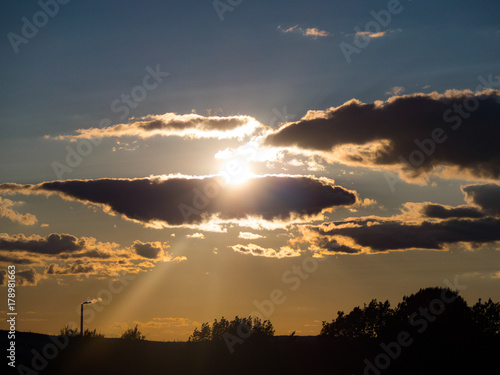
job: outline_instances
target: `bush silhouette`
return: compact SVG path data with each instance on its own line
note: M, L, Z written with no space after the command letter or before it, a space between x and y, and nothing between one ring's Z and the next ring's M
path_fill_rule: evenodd
M262 322L260 318L245 317L241 318L237 316L231 321L229 321L223 317L219 321L215 319L211 327L208 322L202 324L200 329L196 328L188 340L190 342L219 342L224 340L225 335L239 336L239 331L247 332L251 332L250 337L254 340L274 336L275 331L272 324L268 319Z
M72 328L68 325L67 325L59 331L59 336L63 336L74 337L79 335L79 333L78 329L74 329Z
M121 339L130 340L145 340L145 336L141 334L143 333L142 332L138 330L138 325L137 325L132 329L128 329L121 335Z

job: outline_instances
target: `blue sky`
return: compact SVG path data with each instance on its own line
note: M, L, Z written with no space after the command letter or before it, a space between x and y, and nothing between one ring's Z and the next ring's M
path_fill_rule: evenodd
M309 116L327 116L353 98L366 104L398 98L409 103L416 93L440 103L455 103L471 95L494 102L495 94L476 94L485 89L499 90L500 30L498 1L247 1L158 1L92 1L72 0L64 4L47 1L54 17L44 16L42 7L35 1L4 0L0 5L0 72L2 87L0 94L0 198L0 233L10 239L19 234L44 238L54 233L95 239L100 246L83 241L91 248L102 246L110 252L114 242L122 252L138 255L134 240L171 254L171 258L151 265L134 258L136 268L127 270L145 280L154 273L157 279L178 277L177 299L192 294L205 275L214 274L217 292L206 313L195 312L190 302L181 303L175 316L149 315L141 311L117 321L97 320L97 327L111 336L137 319L148 329L154 319L186 319L190 324L222 315L243 314L254 298L263 298L292 264L310 255L323 256L328 260L310 284L304 286L296 302L275 315L279 333L287 333L298 320L304 334L315 333L314 318L327 320L329 312L365 302L373 296L398 299L400 295L456 275L467 278L470 300L498 287L500 269L491 266L498 261L498 241L463 241L471 245L484 245L486 250L469 251L454 240L442 251L411 246L378 252L372 243L362 248L359 238L354 249L363 255L327 254L319 250L323 240L311 235L329 222L374 217L410 224L411 208L401 209L407 203L430 203L452 207L472 205L486 217L494 211L480 204L479 194L497 194L475 186L467 194L460 186L499 183L490 167L482 174L451 155L456 152L451 140L433 158L432 168L410 176L404 166L364 159L362 149L355 149L357 159L344 156L352 144L347 141L328 151L316 147L323 137L314 135L316 123ZM259 160L244 160L255 175L309 176L314 186L322 177L354 193L361 202L356 207L324 208L323 217L271 227L278 218L265 223L224 222L219 233L199 224L174 226L166 219L156 230L106 202L66 195L66 190L44 197L28 191L13 193L6 183L36 185L56 180L138 179L161 175L206 176L220 173L228 159L222 156L248 144L257 144ZM63 290L76 306L83 291L90 295L104 283L107 264L83 257L84 261L95 266L89 274L70 272L76 260L41 256L27 267L38 275L35 282L26 281L28 293L46 295ZM190 135L111 134L99 140L89 129L125 124L131 131L154 118L188 125L198 121L208 127L228 119L255 127L255 132L237 137L204 133L208 128L198 128ZM75 151L83 138L92 147L62 174L56 171L53 163L67 164L68 153ZM266 249L292 248L294 257L253 256L250 242ZM186 338L186 326L180 325L168 333L148 332L160 339ZM272 132L288 140L273 152L261 142ZM471 117L498 119L497 107L482 105ZM34 301L25 305L44 322L50 313ZM335 241L356 241L356 234L320 233ZM241 231L261 235L246 240L245 255L231 246L242 243ZM409 118L402 118L391 128L400 134L409 133ZM72 308L49 327L54 332L75 314ZM235 277L246 287L242 297L236 302L237 290L228 286ZM301 138L287 138L291 121L306 134ZM388 272L402 279L401 285L384 288ZM339 297L335 303L322 304L319 290ZM352 294L337 286L349 271ZM31 36L24 21L44 24ZM492 149L479 163L493 164L497 155ZM18 257L29 254L24 249L0 251ZM48 265L55 264L67 273L48 274ZM266 276L254 288L248 287L263 269ZM469 150L471 161L481 148L475 143ZM485 139L495 137L497 130L486 127ZM361 124L351 132L362 133L371 124ZM250 266L240 274L234 270L245 261ZM219 14L214 4L226 4L228 10ZM346 58L345 45L358 49ZM159 299L164 297L158 286L151 286ZM26 329L43 330L34 323L26 323ZM168 120L163 114L176 114L180 117ZM346 133L346 125L340 124L339 135ZM366 284L375 278L376 291ZM393 143L403 137L387 135ZM380 266L373 275L371 261ZM100 205L108 204L113 216ZM38 219L29 225L29 214ZM359 147L372 147L360 140Z

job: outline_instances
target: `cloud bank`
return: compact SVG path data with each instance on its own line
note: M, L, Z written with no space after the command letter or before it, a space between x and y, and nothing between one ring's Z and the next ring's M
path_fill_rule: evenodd
M500 179L500 149L497 141L500 137L500 91L487 89L473 94L470 90L450 90L444 93L417 94L392 97L385 101L377 101L371 104L366 104L354 99L338 107L333 107L324 111L310 111L299 121L287 124L265 138L264 144L273 147L285 148L299 152L318 154L328 161L357 166L391 169L399 172L400 176L408 180L425 177L431 173L438 173L443 176L457 175L496 180Z
M468 205L452 207L427 202L419 203L406 203L402 215L390 217L378 217L374 216L349 219L327 223L317 226L305 226L302 230L302 237L296 241L308 243L310 250L323 254L348 253L373 253L400 250L445 250L454 244L462 244L469 248L476 248L482 245L497 243L500 239L500 185L492 184L484 185L470 185L462 187Z
M267 175L250 179L240 186L229 186L218 176L196 178L181 176L156 177L135 179L71 180L47 182L35 185L0 184L0 192L30 194L56 194L65 199L100 206L105 213L121 215L125 218L153 227L174 226L208 223L215 217L223 221L246 220L255 218L266 221L285 221L308 218L339 206L350 206L357 202L357 193L335 185L333 180L308 176ZM55 251L57 246L46 251Z

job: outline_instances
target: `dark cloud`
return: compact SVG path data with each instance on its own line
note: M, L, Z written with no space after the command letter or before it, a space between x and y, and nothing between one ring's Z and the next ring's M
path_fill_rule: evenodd
M12 264L31 264L36 263L33 259L22 257L17 256L8 254L4 254L0 253L0 262Z
M40 254L54 255L66 252L74 252L82 249L84 245L84 241L77 238L71 235L65 234L57 234L53 233L46 237L36 236L27 237L22 234L9 236L5 234L0 235L0 250L19 251L25 251Z
M357 245L368 248L375 252L394 250L417 249L432 249L436 250L443 249L445 245L462 242L473 243L488 243L500 241L500 219L487 218L472 220L463 220L455 219L437 222L424 221L418 224L409 224L399 221L382 221L375 223L371 220L362 220L356 221L357 226L334 228L328 230L316 229L320 235L337 236L343 236L351 238ZM336 224L346 224L340 222Z
M162 250L161 246L160 246L156 243L143 243L139 241L135 241L132 247L136 253L138 255L145 258L151 259L155 259L161 254Z
M32 268L28 268L30 269L20 271L16 271L16 277L19 281L21 285L36 285L40 279L40 275L38 275L36 271Z
M320 251L324 250L324 251L332 253L338 253L355 254L361 252L360 248L359 250L346 245L342 245L336 240L328 236L317 236L314 240L315 244Z
M302 229L302 236L297 242L308 242L310 250L322 253L343 252L349 253L366 252L379 252L395 250L423 249L436 250L446 249L448 245L460 243L471 245L473 249L479 245L500 241L500 212L499 208L500 186L493 184L471 185L462 187L466 201L471 204L454 207L431 203L406 203L403 207L403 215L395 216L389 218L381 217L370 217L351 219L323 224L319 226L307 226Z
M466 200L470 203L478 206L486 213L492 215L500 216L500 185L489 183L491 184L475 185L470 185L462 187L463 192L466 194Z
M426 216L432 218L438 218L442 219L449 218L479 218L485 216L478 208L465 206L461 207L455 207L449 208L442 205L436 204L428 204L423 207L422 213Z
M396 169L402 171L403 177L414 178L427 174L437 167L450 167L444 173L463 173L482 178L500 179L500 148L497 143L500 138L500 91L487 90L474 94L470 91L451 90L443 94L418 94L393 97L384 102L380 101L372 104L365 104L353 99L339 107L323 111L311 111L300 121L288 124L265 138L265 145L288 148L293 147L322 154L328 160L347 164Z
M500 185L489 183L491 184L473 185L462 186L462 190L465 195L465 201L470 204L467 206L449 207L437 204L426 204L422 206L422 215L432 218L438 218L442 219L449 218L479 218L487 216L500 216Z
M159 178L126 179L75 180L46 182L36 185L11 186L13 184L0 184L0 190L27 194L40 193L49 194L54 193L60 195L64 198L99 205L107 212L119 213L129 219L152 225L174 225L197 224L209 221L215 215L222 220L234 220L256 217L269 221L302 218L320 213L324 210L336 207L353 205L357 200L356 193L335 185L332 180L306 176L266 175L248 180L239 186L227 186L219 176L200 178L177 177Z

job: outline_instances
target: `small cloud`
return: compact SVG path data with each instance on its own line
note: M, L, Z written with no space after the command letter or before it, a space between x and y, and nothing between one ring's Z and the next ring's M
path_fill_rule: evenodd
M284 33L296 33L300 34L304 36L311 37L315 39L322 37L326 37L332 35L326 31L313 27L314 28L308 28L304 29L296 25L289 28L284 28L283 29L281 25L277 27L279 31L280 30Z
M203 233L193 233L195 234L187 235L186 234L186 238L195 239L203 239L205 238Z
M294 249L289 246L283 246L278 250L270 248L264 248L260 246L254 244L244 245L239 244L237 245L229 246L234 252L238 252L243 254L255 256L259 256L271 258L277 258L279 259L289 257L293 257L300 256L300 250Z
M367 31L360 31L355 34L357 36L364 36L370 38L378 38L382 37L386 35L387 31L383 31L375 33Z
M315 37L325 37L331 35L327 32L322 30L320 30L317 28L307 28L305 34L303 35Z
M391 30L390 29L382 31L377 32L363 31L359 30L353 35L358 36L360 36L367 37L372 39L379 38L386 36L388 34L396 32L400 32L403 30L399 29Z
M238 238L244 239L248 239L250 240L254 239L263 238L263 236L249 232L240 232L238 236Z

